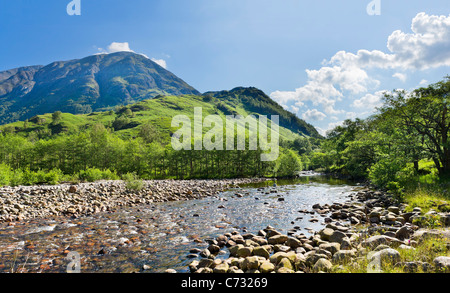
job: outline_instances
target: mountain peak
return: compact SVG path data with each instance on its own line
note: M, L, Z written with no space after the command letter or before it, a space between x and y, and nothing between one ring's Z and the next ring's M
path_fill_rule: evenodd
M200 94L198 91L178 77L143 55L132 52L116 52L116 53L92 55L84 58L65 61L57 61L44 66L31 66L0 72L0 124L28 119L35 115L60 111L76 114L86 113L110 109L118 105L127 105L160 95L167 95Z

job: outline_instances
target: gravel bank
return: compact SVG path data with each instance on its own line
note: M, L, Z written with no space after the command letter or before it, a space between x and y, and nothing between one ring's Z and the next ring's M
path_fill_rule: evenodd
M229 179L225 180L177 180L145 181L141 190L130 190L124 181L101 181L93 183L65 184L50 186L32 186L4 187L0 188L0 222L24 221L39 218L46 218L54 216L66 216L75 218L82 216L86 216L105 211L113 211L121 207L130 207L138 205L170 201L192 200L214 195L224 190L243 184L253 183L265 181L267 179Z

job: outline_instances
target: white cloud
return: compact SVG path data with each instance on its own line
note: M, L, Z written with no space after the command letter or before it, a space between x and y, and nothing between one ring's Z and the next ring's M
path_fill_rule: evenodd
M398 73L396 73L392 76L396 78L397 78L403 82L405 82L407 78L406 74Z
M159 65L164 68L167 69L167 64L165 60L161 59L159 59L151 58L151 60Z
M308 83L304 86L293 91L276 91L271 93L270 97L285 107L293 103L298 107L302 107L306 102L310 102L315 106L322 106L324 110L327 114L338 114L343 112L334 108L337 101L341 101L344 97L343 91L347 91L353 94L363 93L367 91L367 87L379 84L374 80L369 78L366 72L356 67L343 68L343 67L333 66L335 67L323 67L318 70L306 70L308 77Z
M319 121L324 120L327 116L327 115L321 112L316 109L312 109L314 110L309 110L305 112L302 116L303 119L307 121Z
M374 94L368 93L360 99L354 101L352 105L354 107L360 109L364 109L368 111L369 112L373 112L377 107L381 107L383 104L383 100L382 100L386 91L378 91Z
M108 53L113 53L125 51L126 52L133 52L135 51L131 50L128 42L121 43L117 42L112 42L108 47Z
M337 122L333 122L328 124L328 127L326 131L327 132L331 130L332 130L338 126L342 126L344 123L344 121L341 121Z
M327 132L328 131L319 127L315 127L319 133L320 135L325 136L326 136Z
M102 48L97 48L97 49L99 53L97 54L109 54L119 52L131 52L136 53L134 50L131 49L129 43L127 42L122 42L124 43L118 42L112 42L107 48L106 50ZM137 53L137 54L141 55L151 60L159 65L164 68L167 69L167 63L166 61L162 59L150 58L146 55L142 53ZM165 55L168 56L170 59L170 55Z
M387 48L392 53L386 53L376 50L371 51L365 50L360 50L355 54L341 51L331 58L329 64L337 64L344 67L352 65L362 68L401 69L406 70L410 69L417 70L422 70L444 66L450 66L450 16L444 16L428 15L423 12L416 15L412 21L411 29L413 33L406 33L399 30L395 31L388 37Z
M421 86L425 86L429 84L429 81L424 79L422 79L419 84Z

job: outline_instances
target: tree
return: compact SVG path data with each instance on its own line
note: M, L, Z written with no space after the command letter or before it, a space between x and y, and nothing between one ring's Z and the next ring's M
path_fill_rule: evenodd
M55 125L59 124L61 120L62 116L62 112L61 111L57 111L52 114L52 124Z
M414 136L419 137L421 141L420 146L427 156L434 161L440 176L446 176L450 175L450 115L449 111L450 103L448 96L450 92L450 76L446 79L428 87L415 90L409 97L405 91L396 91L385 96L385 105L382 111L395 113L404 127Z
M275 170L277 177L292 177L298 175L299 172L302 171L302 163L300 159L297 154L291 150L287 150L278 158Z
M158 130L152 124L148 122L149 123L142 124L139 130L139 137L141 137L144 141L146 144L151 143L156 140L159 136Z

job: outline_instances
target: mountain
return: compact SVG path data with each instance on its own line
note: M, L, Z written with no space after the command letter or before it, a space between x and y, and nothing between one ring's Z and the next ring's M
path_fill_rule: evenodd
M279 125L288 129L297 134L315 137L320 137L320 135L315 127L299 118L294 114L284 109L284 108L274 101L262 91L253 87L238 87L230 91L210 92L205 93L204 96L209 97L214 97L218 102L218 108L227 114L237 114L235 109L242 107L246 113L270 116L275 115L279 116Z
M176 76L144 56L130 52L117 52L119 53L94 55L82 59L54 62L46 66L29 66L0 72L0 124L29 119L34 116L57 111L75 114L82 114L111 109L119 105L128 105L160 95L184 95L188 94L201 95L198 91Z

